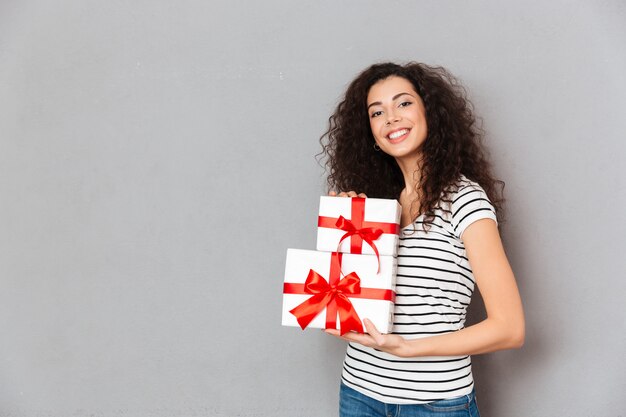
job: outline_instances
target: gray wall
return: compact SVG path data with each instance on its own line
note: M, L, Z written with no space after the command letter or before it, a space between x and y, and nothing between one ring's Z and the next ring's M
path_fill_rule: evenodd
M624 416L620 398L626 390L625 242L626 75L626 8L621 1L294 1L45 1L0 1L0 416L335 416L343 343L319 332L280 327L282 274L286 247L314 248L317 199L324 189L324 172L314 159L328 117L347 83L364 67L378 60L414 60L447 66L465 82L485 126L498 175L507 182L508 220L504 227L506 247L518 279L527 314L527 342L522 350L474 357L477 389L483 417L548 416Z

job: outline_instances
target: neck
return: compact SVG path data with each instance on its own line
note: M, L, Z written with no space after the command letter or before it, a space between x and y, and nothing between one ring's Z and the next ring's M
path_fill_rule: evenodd
M421 180L421 176L420 159L414 157L409 159L407 158L396 158L396 161L403 175L405 184L405 192L408 197L415 192L417 186Z

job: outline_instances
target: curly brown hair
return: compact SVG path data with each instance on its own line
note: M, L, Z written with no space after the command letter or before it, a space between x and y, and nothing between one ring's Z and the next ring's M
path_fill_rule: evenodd
M419 197L419 211L416 215L426 214L426 223L432 221L434 210L462 175L479 184L484 189L500 217L503 209L503 193L504 183L493 176L487 152L483 145L484 132L477 124L472 105L468 99L466 91L456 78L444 68L413 62L403 65L388 63L375 64L360 73L347 88L345 96L329 119L329 127L320 139L323 149L321 155L326 155L326 166L329 173L327 180L329 189L344 191L351 190L364 193L370 197L397 199L405 185L403 175L394 158L374 148L375 141L371 131L367 109L367 98L370 88L378 82L392 76L402 77L410 82L424 103L428 127L420 161L421 175L415 191Z

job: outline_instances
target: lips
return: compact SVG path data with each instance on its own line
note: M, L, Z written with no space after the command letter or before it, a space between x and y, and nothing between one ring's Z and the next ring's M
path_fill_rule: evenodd
M410 130L411 129L401 128L403 129L399 129L392 132L387 135L387 139L392 143L397 143L405 139L408 134Z

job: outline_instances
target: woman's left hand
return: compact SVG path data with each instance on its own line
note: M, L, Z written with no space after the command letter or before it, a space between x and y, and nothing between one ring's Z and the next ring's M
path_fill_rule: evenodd
M326 333L349 342L355 342L365 346L373 348L401 357L407 357L407 349L406 340L400 336L391 334L384 334L380 333L369 319L364 319L366 333L349 332L341 336L339 330L333 329L329 329L325 330Z

